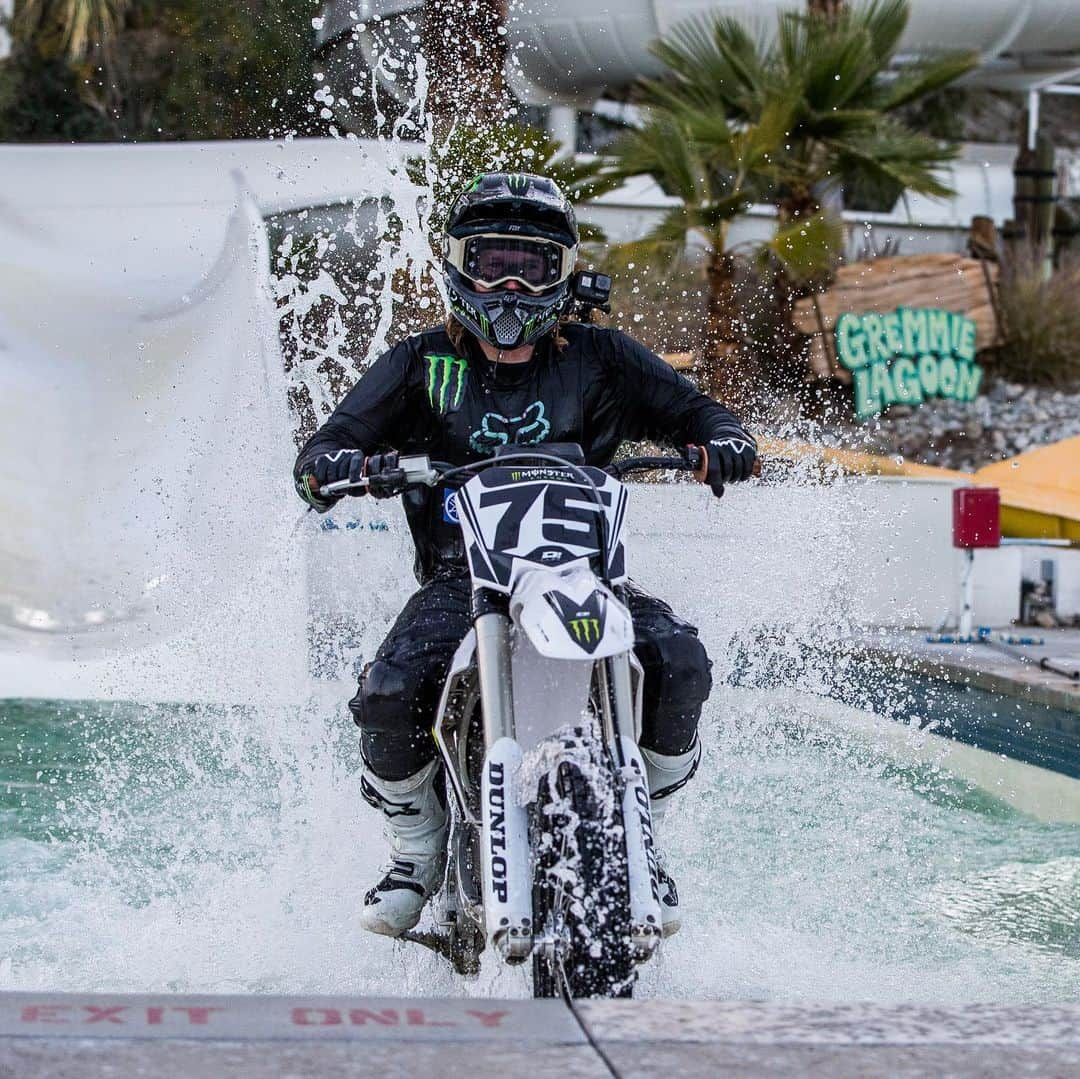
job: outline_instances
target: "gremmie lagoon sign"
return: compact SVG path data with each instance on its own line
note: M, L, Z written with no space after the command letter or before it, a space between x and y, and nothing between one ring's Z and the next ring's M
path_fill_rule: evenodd
M917 405L934 396L969 401L977 397L984 371L976 362L976 323L963 315L943 310L899 307L893 314L842 314L835 324L836 357L853 375L857 418L870 418L893 404Z

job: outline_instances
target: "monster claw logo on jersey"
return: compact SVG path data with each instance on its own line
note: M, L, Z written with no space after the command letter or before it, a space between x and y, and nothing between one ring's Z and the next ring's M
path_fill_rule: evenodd
M424 357L428 367L426 387L429 401L433 410L440 415L444 415L459 408L463 399L467 375L467 364L464 359L456 356L431 354Z
M550 421L546 417L544 403L536 400L520 416L508 417L492 411L484 415L479 429L471 434L469 443L474 452L483 455L491 453L498 447L508 445L536 445L545 441L551 429Z

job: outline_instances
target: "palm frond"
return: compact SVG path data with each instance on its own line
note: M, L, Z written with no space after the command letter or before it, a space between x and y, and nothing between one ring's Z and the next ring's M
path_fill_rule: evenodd
M855 16L868 32L872 49L879 67L885 67L890 63L898 51L901 39L909 23L910 7L908 0L873 0L858 9Z
M93 45L105 41L117 30L133 0L23 0L15 15L13 26L17 34L27 37L33 36L39 31L53 26L59 29L68 56L74 60L81 60Z
M715 108L718 102L732 118L745 118L770 82L770 47L763 27L756 37L738 20L725 17L709 19L698 17L681 22L650 49L665 64L672 76L666 80L655 80L646 84L644 90L646 101L661 106L691 105Z
M722 229L724 225L749 208L753 200L751 195L745 191L736 191L697 207L692 216L696 222L696 227L715 233Z
M803 220L796 221L778 230L774 237L764 245L764 252L779 261L791 279L797 283L805 282L828 275L834 269L843 245L843 225L838 217L822 212Z
M834 109L829 111L810 113L805 120L805 129L812 130L816 138L823 140L850 137L860 132L873 130L881 121L881 111L874 109Z
M637 175L649 174L666 194L681 198L686 204L695 205L707 196L707 170L680 117L660 113L640 128L628 132L615 141L611 149L613 163L605 175L622 180Z
M904 66L892 80L882 80L879 91L874 97L874 103L882 110L891 111L941 90L972 70L979 64L979 57L977 52L955 52L914 61Z
M836 141L832 148L837 157L837 173L861 173L874 181L889 181L911 191L934 197L949 197L955 193L942 178L939 172L958 155L956 148L910 130L895 121L886 120L873 130L857 138Z

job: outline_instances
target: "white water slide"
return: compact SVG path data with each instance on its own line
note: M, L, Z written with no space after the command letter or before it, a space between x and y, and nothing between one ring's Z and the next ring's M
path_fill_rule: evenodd
M268 487L237 491L238 474L222 470L219 462L283 443L282 395L267 386L282 370L273 339L264 223L249 198L240 191L216 260L203 279L170 279L167 253L141 277L118 254L115 234L125 230L124 216L117 214L94 254L4 208L0 215L0 397L4 404L0 448L9 475L0 490L0 634L53 652L90 642L144 641L197 589L219 590L242 552L258 545L249 523L272 514Z
M650 43L687 18L727 14L765 32L775 25L777 11L802 8L802 0L606 0L583 7L577 0L546 0L511 5L514 38L523 44L515 51L524 79L536 89L557 99L589 102L605 87L630 83L642 75L659 75L662 67L649 51ZM983 59L974 80L1003 89L1028 89L1080 75L1080 4L1073 0L979 0L975 3L958 0L911 0L911 18L902 45L902 50L975 49Z
M235 591L239 568L251 565L293 527L297 513L288 491L289 430L263 213L284 192L311 206L334 193L308 180L329 152L340 158L349 147L290 149L274 144L241 144L146 147L11 147L0 150L0 454L8 469L0 500L0 651L58 657L141 646L193 621L202 607ZM262 188L256 205L235 165ZM347 172L339 161L328 177Z
M586 5L577 0L515 0L508 6L513 60L507 70L517 92L529 102L589 107L605 90L626 86L641 77L659 75L662 69L649 46L685 19L728 15L767 35L775 27L777 11L803 8L805 0L598 0ZM1072 0L911 0L911 18L900 48L906 53L947 49L975 50L981 57L979 68L969 79L978 84L1005 90L1031 90L1080 77L1080 2ZM370 64L382 53L409 54L415 49L416 18L422 16L423 0L328 0L317 39L320 47L333 49L335 42L350 43L355 32L364 60ZM386 89L408 97L411 90L395 63Z

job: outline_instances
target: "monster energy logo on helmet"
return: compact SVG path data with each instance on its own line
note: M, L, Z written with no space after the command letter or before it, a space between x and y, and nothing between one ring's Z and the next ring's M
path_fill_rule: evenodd
M428 398L432 408L438 414L443 415L460 407L465 390L467 374L467 363L463 358L451 355L439 355L431 354L424 357L427 367L427 375L426 386Z

